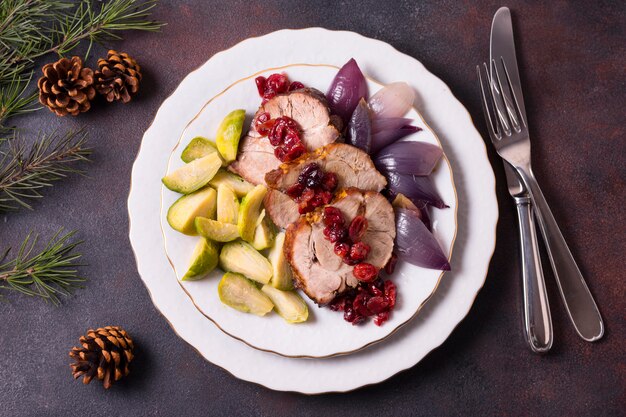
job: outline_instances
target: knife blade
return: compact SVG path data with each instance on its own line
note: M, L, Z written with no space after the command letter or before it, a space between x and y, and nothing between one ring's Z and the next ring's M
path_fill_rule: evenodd
M551 316L540 257L532 207L529 194L519 178L516 170L507 162L503 160L508 189L516 204L520 233L524 298L524 327L526 340L534 352L542 353L550 350L553 340ZM513 67L510 71L509 76L519 81L510 13L509 8L503 7L498 10L494 16L491 30L490 49L490 63L496 59L504 59L508 68ZM520 105L519 111L522 116L522 123L526 124L526 116L521 89L512 91ZM492 81L490 87L499 100L508 100L499 90L499 85ZM490 64L491 80L496 79L493 75L493 65ZM520 83L512 82L513 86Z

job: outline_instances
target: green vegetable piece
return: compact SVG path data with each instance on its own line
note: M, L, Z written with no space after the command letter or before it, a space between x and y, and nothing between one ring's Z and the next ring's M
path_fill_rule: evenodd
M211 141L203 137L194 137L190 142L183 151L181 155L181 159L186 163L188 163L192 161L208 155L214 153L218 152L215 144Z
M217 220L223 223L228 223L236 225L238 220L239 201L233 189L229 186L223 183L217 187Z
M243 125L245 117L245 110L238 109L233 111L226 116L221 123L218 129L216 137L216 143L218 151L226 162L231 162L235 160L237 155L238 146L242 132Z
M216 211L216 193L214 189L207 187L195 192L181 197L176 201L172 205L169 209L167 215L167 220L170 226L175 230L188 235L197 235L194 219L199 216L209 218L214 218Z
M226 272L222 278L218 286L218 294L220 299L225 305L246 313L251 313L259 316L263 316L271 311L274 306L271 300L250 281L241 274Z
M233 190L238 198L242 198L254 188L252 184L244 180L239 176L224 170L220 170L209 183L212 186L217 189L219 185L224 184L230 186Z
M274 246L269 250L268 258L272 266L273 272L272 278L270 284L275 288L286 291L293 289L293 277L291 268L284 254L283 248L286 234L281 232L276 235L274 242Z
M276 235L276 227L268 216L265 215L265 210L263 209L260 216L256 226L253 240L252 245L255 249L260 250L266 249L272 246Z
M238 218L238 225L239 233L243 240L249 242L253 242L258 219L261 213L261 205L268 189L263 185L259 184L243 198L240 207Z
M162 179L163 184L170 190L184 194L189 194L205 186L215 175L221 166L222 160L216 152L195 160L179 168Z
M241 241L234 241L224 245L221 251L219 259L221 268L227 271L240 273L253 280L262 284L267 284L270 280L272 276L272 267L269 261L249 244Z
M195 226L197 233L206 238L219 242L229 242L238 238L239 238L238 230L236 225L217 221L202 217L196 217L195 222Z
M214 269L218 263L218 248L217 244L202 237L197 244L192 255L190 265L188 270L182 278L182 281L198 280L204 277Z
M289 323L298 323L305 322L308 318L308 308L305 302L297 293L290 291L282 291L270 285L264 285L261 290L267 295L274 305L276 311L283 319Z

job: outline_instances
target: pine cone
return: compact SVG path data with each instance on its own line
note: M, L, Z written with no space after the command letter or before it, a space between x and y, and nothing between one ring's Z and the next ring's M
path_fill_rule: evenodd
M113 49L108 51L107 59L98 59L98 69L95 74L96 86L98 93L106 97L107 102L121 100L125 103L129 102L132 96L138 92L140 82L142 78L141 69L135 60L126 53L119 53Z
M95 330L90 329L85 336L81 336L79 340L83 348L73 347L69 354L75 361L71 366L75 380L84 374L83 383L88 384L94 376L103 381L104 388L108 389L116 381L129 374L129 364L133 358L133 344L132 340L125 330L117 326L109 326Z
M95 96L93 70L83 67L83 63L80 57L75 56L70 59L63 58L56 62L47 64L42 68L43 76L38 80L39 96L40 103L47 107L59 116L64 116L68 114L75 116L90 109L90 102Z

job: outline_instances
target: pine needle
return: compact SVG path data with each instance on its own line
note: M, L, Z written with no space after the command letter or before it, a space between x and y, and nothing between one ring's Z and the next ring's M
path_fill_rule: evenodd
M59 180L73 173L82 174L82 170L75 167L75 162L88 161L91 150L85 147L86 133L82 131L71 132L61 135L56 132L40 136L34 145L29 148L21 137L9 138L8 151L0 153L0 212L16 210L21 207L32 210L31 201L42 197L41 190L47 187L51 187L55 181Z
M76 268L83 265L76 263L82 254L73 252L83 241L72 241L75 231L63 234L63 229L59 229L46 245L39 253L34 251L39 237L30 233L24 240L15 259L5 262L10 252L10 248L5 251L4 256L0 258L0 290L13 290L25 295L38 297L56 305L60 304L59 296L69 296L75 289L82 288L81 283L85 281L84 277L79 276Z

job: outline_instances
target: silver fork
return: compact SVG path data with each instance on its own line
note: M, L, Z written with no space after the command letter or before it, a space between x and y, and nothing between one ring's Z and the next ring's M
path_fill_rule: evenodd
M481 74L480 65L477 68L484 109L488 120L487 124L492 142L497 152L503 159L514 167L520 179L530 194L559 290L569 316L580 337L588 341L600 340L604 332L604 325L596 304L576 263L566 243L532 171L530 153L530 142L527 122L524 117L525 111L517 98L521 93L521 85L512 84L504 59L500 58L498 63L495 59L490 62L491 71L483 64L489 90L489 96L495 109L495 115L490 114L490 108Z

